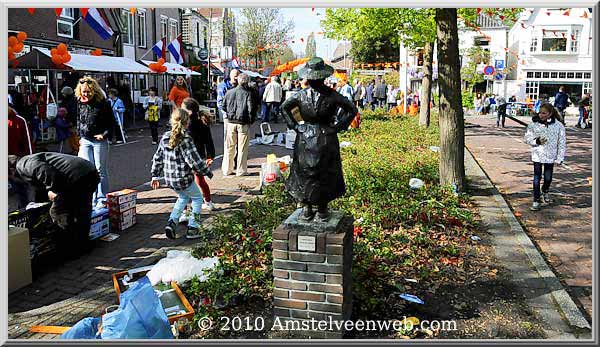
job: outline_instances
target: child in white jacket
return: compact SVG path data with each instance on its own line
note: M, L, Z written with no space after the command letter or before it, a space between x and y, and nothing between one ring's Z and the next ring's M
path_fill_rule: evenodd
M540 209L541 198L543 192L543 202L549 205L552 201L549 194L549 190L552 179L554 164L562 164L564 160L566 148L566 138L565 129L562 123L558 122L558 111L549 103L545 103L540 106L540 111L538 115L533 117L532 123L528 125L525 136L525 142L531 146L532 159L534 166L533 193L534 201L530 209L535 212ZM542 166L543 168L543 185L540 193L540 183L542 175Z

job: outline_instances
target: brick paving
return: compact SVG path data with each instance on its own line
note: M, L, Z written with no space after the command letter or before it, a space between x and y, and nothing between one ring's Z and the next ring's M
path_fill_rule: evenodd
M120 237L112 242L96 241L96 246L91 252L73 260L47 266L35 277L32 284L10 294L8 298L9 322L9 338L56 338L56 335L27 333L30 325L49 325L70 326L86 316L99 316L107 306L116 304L116 295L112 286L111 274L138 266L146 260L152 260L155 253L168 247L193 247L199 240L187 240L184 236L172 241L166 238L163 229L177 195L167 187L152 191L147 182L135 188L139 191L137 203L137 225L120 233ZM208 181L216 208L212 213L202 212L202 224L210 223L210 216L230 211L251 197L247 190L258 188L260 164L266 161L266 154L273 153L278 156L291 155L292 151L278 146L250 146L248 165L249 176L241 177L223 178L220 169L221 159L216 159L213 168L214 178ZM148 179L146 170L140 170L138 181L141 183ZM139 158L133 157L133 160L150 160L151 158ZM179 230L180 234L186 229L182 226ZM281 123L276 127L283 128ZM145 164L134 164L141 167Z
M555 166L551 192L555 201L552 206L543 207L541 211L533 212L529 210L532 200L532 187L533 171L531 163L529 146L522 141L525 127L511 120L507 120L507 128L494 128L495 120L490 118L468 117L466 122L476 126L468 126L465 130L465 141L468 148L494 184L501 192L530 236L541 250L575 301L582 306L590 318L592 314L591 287L592 283L592 187L588 177L592 177L592 136L591 129L576 129L571 126L576 122L576 118L567 117L567 149L565 166Z

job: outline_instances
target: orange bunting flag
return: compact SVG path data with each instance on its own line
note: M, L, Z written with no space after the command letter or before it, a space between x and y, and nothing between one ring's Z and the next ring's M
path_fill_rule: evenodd
M503 19L504 21L505 17L504 15L500 15L499 17L502 21Z
M277 65L281 65L281 60L279 59L278 58Z
M315 7L312 7L311 10L313 13L315 11Z
M477 14L481 14L479 13L483 10L481 8L477 8L476 10Z
M35 8L27 8L27 11L31 14L29 15L33 15L35 11Z
M63 10L62 8L55 8L54 10L57 17L60 16Z
M566 38L565 34L563 31L562 36L564 38Z
M574 34L571 34L571 38L574 42L576 39ZM563 35L564 37L564 32Z
M587 11L584 11L583 15L579 17L584 18L588 18L588 16Z
M304 42L304 38L300 38L300 40L303 44Z
M130 9L130 13L135 14L136 12L136 8L130 8L129 11Z
M551 12L547 12L545 13L549 16L551 16Z
M568 16L570 16L570 9L566 11L563 13L563 15Z
M86 17L88 12L88 8L82 8L80 9L81 11L82 17L84 18Z

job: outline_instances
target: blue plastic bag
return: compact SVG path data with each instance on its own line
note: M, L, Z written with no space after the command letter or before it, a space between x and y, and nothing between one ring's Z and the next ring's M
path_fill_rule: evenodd
M100 318L87 317L81 320L68 330L60 336L60 339L99 339L100 337L98 333L98 325L100 321Z
M120 304L118 309L103 316L101 338L104 339L173 339L173 337L170 325L159 298L152 287L148 278L145 276L132 284L129 289L121 294L120 299Z

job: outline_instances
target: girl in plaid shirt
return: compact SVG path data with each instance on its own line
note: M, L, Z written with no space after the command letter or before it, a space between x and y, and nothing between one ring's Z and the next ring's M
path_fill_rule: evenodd
M159 178L164 177L165 183L179 195L165 228L166 237L173 239L177 238L176 229L177 223L189 200L191 200L192 214L188 222L186 238L193 239L200 237L198 221L200 216L203 200L202 194L194 179L194 173L212 178L213 174L198 152L191 136L186 132L191 118L188 113L181 109L175 109L170 117L171 131L165 132L159 143L158 148L154 156L151 170L152 176L151 187L156 190L160 185Z

